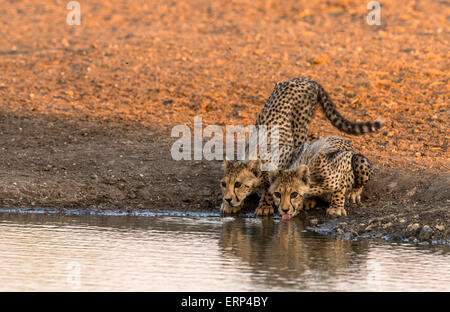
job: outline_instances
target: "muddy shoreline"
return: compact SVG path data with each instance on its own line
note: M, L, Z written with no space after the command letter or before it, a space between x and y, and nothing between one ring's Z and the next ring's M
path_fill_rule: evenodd
M157 130L134 123L120 123L109 120L75 120L31 114L23 115L0 112L1 151L0 182L0 205L2 209L15 209L38 210L44 207L65 213L72 211L97 212L117 211L126 214L142 211L173 211L178 213L207 212L217 214L221 196L218 182L222 172L221 161L173 161L170 154L172 140L169 130ZM363 196L363 207L347 205L348 216L335 219L327 218L324 208L300 215L308 225L308 229L319 233L338 236L345 239L354 239L367 237L401 241L446 244L450 241L450 174L446 172L381 167L372 159L375 169L374 177L369 183ZM250 216L258 199L256 195L249 198L241 215Z

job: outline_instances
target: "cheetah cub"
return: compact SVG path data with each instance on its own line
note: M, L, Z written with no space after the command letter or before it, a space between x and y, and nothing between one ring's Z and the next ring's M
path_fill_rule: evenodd
M268 126L268 135L270 135L270 126L278 126L279 132L279 156L278 169L287 169L297 148L307 141L309 125L317 107L321 108L334 127L348 134L359 135L376 132L382 127L381 121L367 122L353 122L344 118L339 112L328 94L320 84L308 78L296 78L288 81L277 83L273 91L256 120L255 126ZM265 157L257 155L258 160L245 162L235 161L226 161L224 176L220 183L223 194L223 199L220 212L227 213L235 213L240 210L244 199L254 191L263 190L263 194L255 212L256 216L261 216L273 214L273 200L268 190L270 184L268 171L261 172L261 163L265 164L269 163L258 159L272 159L272 155Z
M311 196L318 196L332 202L326 212L332 216L348 215L344 207L346 197L351 198L354 203L360 203L363 187L368 181L372 172L371 164L366 157L353 151L349 142L335 137L329 137L320 139L311 143L306 143L297 149L293 161L288 170L274 171L271 177L271 185L269 190L273 197L274 203L278 208L280 215L284 218L294 217L302 210L315 205L307 198Z

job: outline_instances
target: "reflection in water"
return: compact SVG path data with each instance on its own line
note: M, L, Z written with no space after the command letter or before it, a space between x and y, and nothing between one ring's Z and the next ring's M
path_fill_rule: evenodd
M297 218L287 222L273 222L273 220L261 220L261 222L247 222L255 220L243 219L224 223L220 243L224 256L232 255L250 264L255 275L261 278L265 284L274 287L290 287L294 289L302 289L309 288L310 284L320 282L313 288L334 289L333 280L343 275L347 275L349 270L364 270L364 265L367 261L368 241L364 241L357 243L346 240L338 240L302 232L304 226L301 219Z
M0 291L16 290L33 291L71 290L130 291L265 291L336 290L360 291L371 290L450 290L449 247L418 248L411 245L396 245L366 240L355 242L326 237L304 231L302 222L299 218L286 222L271 219L202 217L156 217L58 216L0 213Z

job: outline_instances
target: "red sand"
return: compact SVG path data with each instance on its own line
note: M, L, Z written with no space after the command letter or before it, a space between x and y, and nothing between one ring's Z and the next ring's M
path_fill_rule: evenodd
M329 92L342 114L353 121L374 120L381 116L386 122L385 128L377 135L358 138L346 136L334 129L320 112L315 119L310 131L320 135L338 135L352 139L356 147L382 165L448 172L449 108L449 28L446 19L450 12L445 2L429 1L391 1L382 3L381 26L369 26L366 22L367 9L365 1L255 1L245 0L223 1L196 0L182 1L153 1L145 4L141 1L81 1L82 26L66 25L66 1L44 2L25 0L18 2L4 2L0 11L0 109L18 114L65 116L71 119L111 120L127 123L138 123L164 131L176 124L193 124L193 116L202 116L205 124L252 124L272 90L275 83L300 76L308 76L320 82Z

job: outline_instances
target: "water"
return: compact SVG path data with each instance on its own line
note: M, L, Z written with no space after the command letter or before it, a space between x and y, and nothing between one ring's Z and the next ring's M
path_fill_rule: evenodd
M305 231L301 220L282 221L247 218L204 216L177 217L171 216L68 216L41 214L0 213L0 291L352 291L450 291L450 248L446 246L417 246L405 244L394 244L372 240L348 241L323 236Z

